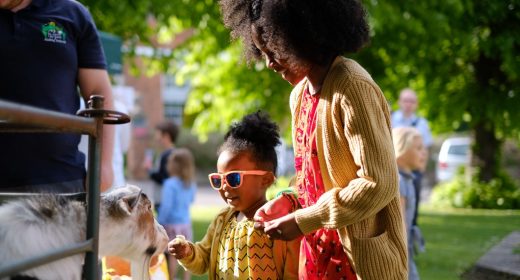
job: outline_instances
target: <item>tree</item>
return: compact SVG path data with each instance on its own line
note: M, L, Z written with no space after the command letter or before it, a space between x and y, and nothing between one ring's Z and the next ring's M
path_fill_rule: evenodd
M479 181L488 182L497 175L500 169L501 146L504 140L509 137L520 139L520 97L519 93L520 47L520 0L502 1L473 1L467 0L445 1L380 1L367 1L373 24L374 35L371 47L360 56L376 79L386 91L393 94L388 97L395 100L398 89L410 85L419 91L421 103L421 111L431 122L435 132L445 132L457 129L464 123L473 133L475 140L472 165L478 168Z
M194 131L204 139L211 131L225 131L231 122L239 119L245 114L261 109L269 112L272 117L280 123L281 128L287 139L290 134L290 115L288 107L288 95L291 86L267 69L261 62L248 66L242 60L240 42L231 43L229 32L222 24L217 1L174 0L170 1L158 0L148 1L140 0L130 1L126 0L120 1L109 0L105 1L83 0L93 16L99 29L119 35L130 45L134 45L138 42L152 44L156 41L167 41L187 28L194 28L195 32L189 40L170 54L158 54L150 67L171 72L176 76L179 84L189 83L192 90L185 110L186 118Z
M520 54L520 0L431 0L427 1L393 0L365 0L372 27L372 43L354 58L367 68L381 87L391 102L396 101L398 89L409 86L417 90L421 104L420 113L429 119L435 132L448 132L465 125L474 133L475 141L473 165L479 167L479 180L486 182L495 177L500 168L501 145L506 138L520 139L520 86L519 82ZM203 135L213 130L224 130L231 121L240 118L243 114L259 109L265 109L279 122L285 135L289 135L288 93L291 87L259 62L248 69L241 59L239 42L230 43L228 31L222 26L217 1L171 0L100 1L84 0L100 29L117 34L134 43L136 38L149 43L155 34L175 34L186 28L195 28L195 36L170 55L161 57L156 62L175 72L179 82L190 82L192 89L186 111L195 131ZM150 26L148 18L156 18L156 24Z

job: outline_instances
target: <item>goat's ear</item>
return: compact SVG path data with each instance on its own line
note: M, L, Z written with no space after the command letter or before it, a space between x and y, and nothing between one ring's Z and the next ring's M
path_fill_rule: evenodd
M139 193L133 193L123 197L123 199L126 203L127 204L130 211L131 212L136 208L138 204L142 194L142 191L137 192Z
M121 211L130 216L132 212L137 206L141 197L142 192L137 192L139 193L135 193L129 194L125 196L120 199L119 200L117 204Z

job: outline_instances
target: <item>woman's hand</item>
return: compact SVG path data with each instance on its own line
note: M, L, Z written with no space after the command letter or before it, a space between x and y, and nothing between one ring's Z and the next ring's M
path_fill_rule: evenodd
M298 226L296 222L294 213L292 213L271 221L264 222L264 232L271 238L275 239L279 239L287 241L293 240L297 238L302 236L303 234Z
M176 235L178 236L168 243L168 252L172 255L177 259L182 259L189 256L193 253L191 247L187 241L186 241L184 236L180 235Z
M293 210L293 206L290 201L286 198L282 196L274 199L268 202L258 209L255 214L253 218L255 222L255 228L259 229L263 229L265 223L284 216L288 214Z

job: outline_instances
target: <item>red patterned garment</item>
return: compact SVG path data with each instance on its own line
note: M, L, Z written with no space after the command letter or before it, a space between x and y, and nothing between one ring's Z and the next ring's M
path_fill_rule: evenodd
M304 208L315 204L318 199L325 191L319 164L316 146L316 110L320 99L319 94L311 95L306 87L302 97L302 101L299 114L299 123L295 124L296 133L295 154L295 163L299 203ZM300 250L299 279L304 280L327 279L343 279L352 280L357 278L344 251L336 230L320 229L305 236L302 240Z

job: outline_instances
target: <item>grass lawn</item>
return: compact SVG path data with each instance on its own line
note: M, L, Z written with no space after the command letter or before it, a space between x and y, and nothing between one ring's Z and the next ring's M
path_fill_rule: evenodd
M498 210L450 209L441 210L424 207L420 211L419 223L426 241L426 252L418 255L416 260L421 278L425 280L444 279L460 279L460 275L471 266L489 249L512 231L520 230L520 211Z
M511 231L520 230L520 211L496 210L469 210L447 209L440 210L427 207L421 208L419 220L421 229L426 240L426 252L419 255L416 260L419 268L421 279L426 280L442 280L459 279L459 275L468 268L493 245L497 243ZM210 222L220 208L208 207L196 207L192 209L195 240L199 240L203 237ZM207 279L207 276L195 277L191 279Z

